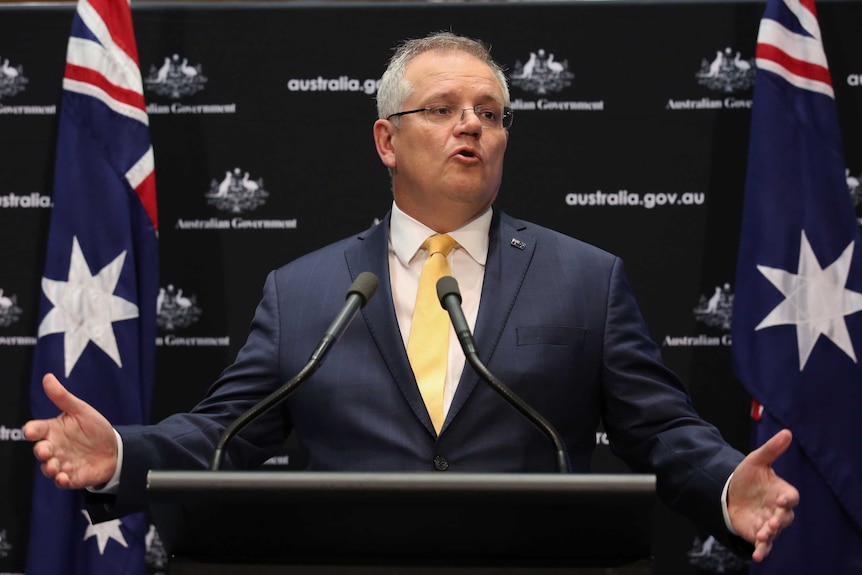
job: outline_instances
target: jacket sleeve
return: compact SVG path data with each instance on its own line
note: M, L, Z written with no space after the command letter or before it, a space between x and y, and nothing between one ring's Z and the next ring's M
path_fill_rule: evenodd
M607 315L603 340L603 419L612 451L621 458L635 471L656 474L658 494L668 506L707 528L717 537L728 543L732 537L726 527L721 509L721 494L726 481L744 456L724 441L718 430L697 414L684 387L676 375L663 364L659 348L650 337L625 274L621 260L615 260L609 279Z

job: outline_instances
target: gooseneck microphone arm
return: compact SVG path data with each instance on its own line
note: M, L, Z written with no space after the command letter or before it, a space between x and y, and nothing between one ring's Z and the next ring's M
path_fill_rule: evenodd
M475 343L461 306L462 300L457 282L452 276L444 276L438 280L436 285L438 297L442 306L448 313L461 346L468 361L477 373L500 395L529 421L545 434L555 447L557 464L560 473L569 473L571 469L567 451L561 436L547 420L526 403L493 375L481 361L478 356Z
M224 430L218 442L212 457L210 467L211 472L219 470L224 450L229 441L250 423L258 417L283 401L303 382L319 368L324 358L334 343L338 341L361 308L363 308L374 294L379 284L378 278L370 272L363 272L357 277L348 290L345 304L324 334L305 365L294 377L245 412Z

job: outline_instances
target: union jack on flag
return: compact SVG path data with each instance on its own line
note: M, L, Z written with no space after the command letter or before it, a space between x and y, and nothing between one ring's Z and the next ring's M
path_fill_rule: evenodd
M58 411L42 392L41 379L46 372L55 373L70 391L95 407L113 424L148 424L154 373L158 255L156 198L153 154L129 3L124 0L79 0L68 44L57 144L53 198L40 303L40 317L31 388L31 411L34 419L54 418ZM81 493L59 490L37 470L35 475L27 574L144 574L144 557L148 523L143 513L93 525Z
M788 428L795 434L792 446L774 465L776 472L800 490L795 522L785 530L764 562L750 567L750 574L862 574L862 373L856 349L862 349L862 238L848 187L835 96L813 0L768 0L757 41L755 82L748 165L733 314L733 359L735 372L755 400L754 446L760 445L780 429Z
M759 30L756 52L756 65L758 69L768 71L776 74L792 85L802 89L820 93L834 99L834 93L825 53L821 41L821 34L813 0L802 0L798 1L778 2L769 3Z

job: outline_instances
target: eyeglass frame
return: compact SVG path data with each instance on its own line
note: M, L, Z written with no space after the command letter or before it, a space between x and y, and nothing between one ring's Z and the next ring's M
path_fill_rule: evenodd
M513 109L505 105L502 110L500 128L505 129L509 129L513 123ZM437 108L448 108L449 106L442 106L425 107L391 114L385 119L390 120L395 117L400 117L421 112L427 112ZM472 110L477 117L480 118L479 113L477 109L487 107L481 104L472 107L460 108L461 115L459 121L463 121L466 110ZM434 123L428 119L426 113L426 121L432 124ZM483 123L483 127L494 128L497 126L485 126ZM479 120L481 125L481 118ZM506 124L508 119L508 126Z

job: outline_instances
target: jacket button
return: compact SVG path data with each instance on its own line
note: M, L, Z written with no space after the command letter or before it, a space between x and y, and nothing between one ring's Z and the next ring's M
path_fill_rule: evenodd
M441 471L445 471L449 468L449 464L447 460L443 457L438 455L433 459L434 465L436 470Z

